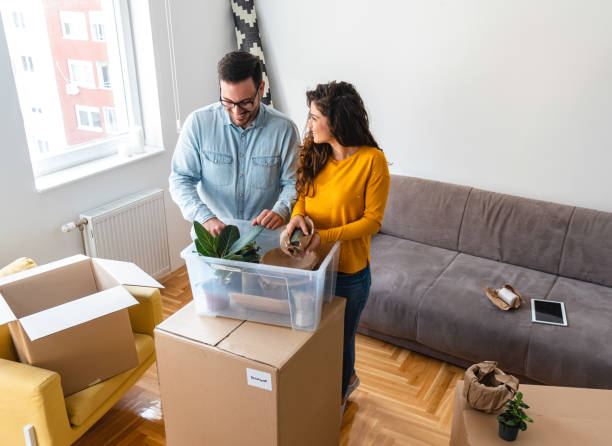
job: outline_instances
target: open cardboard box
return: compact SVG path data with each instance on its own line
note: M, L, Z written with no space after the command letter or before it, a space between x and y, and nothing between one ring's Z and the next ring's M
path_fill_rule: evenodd
M137 366L138 361L127 308L139 302L121 285L131 285L163 288L160 284L133 263L77 255L8 276L0 279L0 325L7 323L20 361L60 373L64 395L71 394Z

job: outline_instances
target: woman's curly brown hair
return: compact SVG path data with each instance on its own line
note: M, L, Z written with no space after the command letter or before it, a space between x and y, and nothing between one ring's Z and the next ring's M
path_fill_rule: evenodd
M332 134L340 144L346 147L363 146L379 147L369 129L369 119L362 100L354 86L350 83L333 81L326 84L320 84L313 90L306 92L307 104L309 108L313 102L317 108L329 121L329 127ZM329 143L315 144L311 130L307 127L301 149L297 171L296 190L299 194L307 195L314 194L313 182L318 173L323 169L332 153L332 149Z

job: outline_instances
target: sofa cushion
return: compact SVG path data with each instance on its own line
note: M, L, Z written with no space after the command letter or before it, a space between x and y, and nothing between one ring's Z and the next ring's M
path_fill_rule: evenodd
M95 385L66 397L65 401L70 423L75 426L79 426L114 393L134 370L134 368ZM150 355L154 353L154 344L151 336L143 334L134 333L135 342L139 363L142 364Z
M523 374L525 357L528 347L531 324L531 312L529 302L523 304L517 309L509 311L500 310L489 301L482 289L483 285L493 288L498 288L509 282L526 298L544 298L552 287L556 276L525 268L463 254L459 254L423 297L417 319L417 341L429 347L451 355L477 362L488 360L498 361L500 367L506 371Z
M546 299L556 301L561 301L565 303L568 326L557 326L535 323L531 329L530 341L526 365L527 375L535 379L549 384L558 385L612 389L612 313L612 288L567 278L559 277Z
M390 188L381 233L395 236L447 249L457 250L459 231L464 210L469 191L469 187L405 176L391 175Z
M561 257L561 251L573 208L569 206L474 189L473 188L468 199L459 237L459 251L478 256L557 274Z
M408 339L416 339L416 317L420 300L427 289L450 263L458 253L382 234L378 234L372 237L371 248L371 266L372 282L369 298L361 317L361 326L369 328L385 334Z
M579 279L612 287L612 213L603 212L584 208L576 208L570 222L563 251L560 267L559 274L565 276Z

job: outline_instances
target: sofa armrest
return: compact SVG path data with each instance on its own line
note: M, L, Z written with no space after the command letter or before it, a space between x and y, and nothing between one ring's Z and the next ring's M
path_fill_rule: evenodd
M34 427L39 445L66 445L70 443L71 433L59 374L51 371L29 365L8 360L0 359L0 432L2 432L2 444L24 444L23 427L30 424Z
M147 334L153 337L153 332L156 325L162 321L161 295L158 289L154 288L134 286L124 286L140 304L128 308L133 332Z

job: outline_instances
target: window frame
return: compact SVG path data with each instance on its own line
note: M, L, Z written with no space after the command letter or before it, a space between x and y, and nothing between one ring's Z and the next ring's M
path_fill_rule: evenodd
M117 123L116 108L114 107L104 106L102 108L104 120L104 129L107 134L114 134L118 133ZM113 128L108 124L113 121ZM111 120L111 114L114 115Z
M129 0L112 0L115 16L114 21L105 32L106 42L108 43L108 32L117 32L119 61L123 79L123 90L125 99L128 125L128 131L100 138L93 142L88 142L76 145L63 152L38 160L32 160L32 164L35 181L40 178L66 170L74 167L86 165L111 156L118 155L120 147L131 147L133 153L140 153L145 151L142 124L142 113L136 68L136 57L132 34L132 24Z
M96 67L98 78L98 88L106 90L112 90L112 84L110 78L109 63L106 61L96 61ZM107 71L108 78L108 82L105 82L104 81L103 71L103 67L106 67ZM106 84L108 83L108 87Z
M97 42L106 42L106 35L105 24L101 18L103 15L102 11L88 11L89 19L89 25L91 36L91 40ZM101 38L97 37L101 36ZM100 33L97 32L100 31Z
M79 11L61 10L59 13L60 26L62 33L62 38L69 40L77 40L84 41L89 40L87 22L87 18L84 12ZM75 18L78 18L78 25L73 28L75 28L74 32L70 32L70 26L76 23ZM69 26L69 31L67 34L65 26L67 23Z
M34 70L33 58L34 57L30 56L21 55L22 68L24 72L28 73L32 73L36 70Z
M77 104L75 107L75 111L77 122L77 129L85 131L90 131L98 133L102 133L104 130L102 123L102 113L100 107L94 106L81 105ZM99 127L92 125L93 121L93 113L97 113L100 125ZM88 124L86 125L81 122L81 113L86 113L88 116Z
M93 65L92 61L88 60L71 59L67 59L68 70L70 81L75 85L82 88L95 89L96 87ZM85 71L87 71L88 82L81 80L75 79L75 74L78 72L72 67L79 67Z

